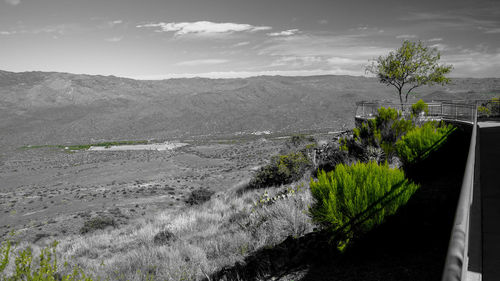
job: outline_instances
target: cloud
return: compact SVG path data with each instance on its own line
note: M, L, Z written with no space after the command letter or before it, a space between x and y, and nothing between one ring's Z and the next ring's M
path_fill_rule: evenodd
M158 80L176 78L193 78L198 77L218 79L219 78L244 78L260 76L302 76L325 75L348 75L359 76L359 73L339 68L335 68L333 69L320 69L298 70L280 70L246 71L232 71L216 72L194 73L175 73L155 75L134 76L129 78L141 80Z
M240 42L233 45L231 46L234 47L240 47L245 46L250 44L250 42L248 41L243 41L245 42Z
M484 33L489 34L496 34L500 33L500 27L488 28L484 27L480 27L478 28L484 32Z
M178 63L175 65L182 66L193 66L206 65L210 65L221 64L229 62L229 60L223 59L199 59L201 60L197 60L183 61Z
M429 42L438 42L444 40L441 38L432 38L427 40Z
M197 35L229 34L236 32L253 32L273 29L268 26L254 26L249 24L227 23L218 23L206 21L198 21L196 22L186 22L174 23L176 22L166 23L162 22L158 23L150 23L141 25L137 25L138 28L157 28L156 31L159 32L174 32L175 36L190 35L188 34Z
M258 55L273 61L268 67L273 68L279 67L295 70L321 69L326 70L344 71L345 74L354 75L364 75L364 69L371 59L378 57L392 51L394 46L390 47L386 47L387 43L385 40L377 45L370 36L362 35L339 35L329 32L322 32L320 33L301 34L293 36L269 38L257 51ZM373 31L373 38L381 37L378 32Z
M4 0L5 2L6 3L14 6L19 5L21 1L19 0Z
M442 58L443 63L452 64L454 68L451 74L454 77L498 77L498 73L500 73L500 49L497 49L496 52L487 52L483 50L481 46L478 46L474 49L463 49L456 53L448 54Z
M322 19L318 21L319 24L324 25L328 24L329 22L329 21L325 19Z
M500 22L498 19L500 15L500 2L490 1L492 2L486 2L474 8L449 10L445 12L427 12L411 13L399 18L400 20L407 21L419 22L428 24L433 30L438 30L442 28L461 30L475 30L479 29L485 33L500 33Z
M326 60L329 64L334 65L348 65L346 66L353 65L367 64L367 60L359 59L344 57L337 57L333 56L335 57L331 57Z
M299 30L297 29L291 29L283 31L279 32L269 33L266 35L274 37L279 36L290 36L299 33Z
M66 23L68 24L62 24L52 25L30 29L21 28L14 30L4 31L0 31L0 35L26 34L49 34L56 37L63 35L77 33L81 33L90 29L77 24Z
M281 37L270 40L258 50L259 55L277 56L306 57L323 57L327 58L334 57L340 57L366 61L387 53L393 49L375 45L371 39L362 36L346 35L338 35L327 33L321 34L305 34L289 37Z
M121 41L123 38L124 37L113 37L105 39L105 41L114 43L117 42Z
M445 44L440 43L436 43L436 44L431 45L428 47L435 48L440 51L444 51L449 49L449 47Z
M363 25L359 25L355 28L352 28L348 30L351 32L355 32L355 33L356 34L360 34L356 32L362 32L362 34L373 34L377 33L380 34L385 32L384 30L379 28L380 27L372 26Z
M324 60L322 57L318 56L281 56L283 57L279 57L271 63L270 67L282 66L286 66L295 68L299 68L317 65L320 65Z
M409 34L404 34L396 36L396 38L401 39L410 39L417 38L417 35Z
M107 27L113 27L115 26L123 23L123 20L119 20L121 19L118 20L108 21L106 24Z

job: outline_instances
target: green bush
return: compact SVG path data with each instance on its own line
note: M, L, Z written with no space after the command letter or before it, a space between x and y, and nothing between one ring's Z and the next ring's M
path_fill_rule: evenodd
M491 117L496 117L500 116L500 98L492 98L492 99L478 106L478 113L479 117L484 117L482 116Z
M443 123L431 122L427 122L420 127L416 127L410 131L397 142L395 146L398 156L405 165L415 163L425 158L433 151L437 149L446 142L447 138L456 128L451 125L444 125Z
M489 117L491 113L490 109L488 107L481 105L482 106L478 106L477 111L478 109L478 115L480 116L484 116Z
M428 106L428 104L426 103L421 99L411 106L411 111L412 115L417 116L418 116L422 113L426 113L424 114L427 115L429 111Z
M271 158L271 163L261 168L256 174L249 184L250 188L259 188L290 183L301 178L307 169L311 166L311 162L304 152L292 152L288 154L275 156Z
M380 165L375 162L363 163L359 162L348 166L341 164L337 165L334 171L326 173L321 170L316 181L311 178L310 187L315 202L309 210L314 221L331 231L339 249L343 250L351 240L359 237L384 221L386 217L395 213L399 208L405 204L418 188L418 185L411 183L406 179L403 171L389 168L387 163Z
M354 140L360 143L364 147L372 146L373 147L382 149L386 155L386 159L390 159L394 151L393 147L395 142L400 139L403 135L414 127L414 124L412 120L406 120L400 111L389 107L387 108L382 107L378 109L378 113L375 119L370 119L362 123L359 128L354 128Z
M79 267L75 267L66 275L62 275L58 270L56 251L57 242L55 242L41 250L38 260L38 262L33 262L35 259L30 247L18 252L14 259L14 266L13 271L9 273L4 273L5 269L9 263L11 255L16 253L12 250L12 245L10 241L4 241L0 247L0 280L7 281L22 280L45 281L91 281L93 280L91 276L87 276ZM66 263L64 267L68 267Z

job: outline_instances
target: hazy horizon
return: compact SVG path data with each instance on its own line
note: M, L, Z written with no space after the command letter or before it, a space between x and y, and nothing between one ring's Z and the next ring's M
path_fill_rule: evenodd
M208 79L239 79L265 77L304 77L327 76L344 76L353 77L370 78L377 79L373 76L363 75L339 74L335 74L321 73L317 74L301 73L296 74L290 73L267 74L265 73L234 73L230 72L218 73L207 73L191 74L187 73L181 74L170 74L146 77L133 77L119 76L111 74L99 74L77 73L72 72L50 71L29 70L25 71L11 71L0 69L0 71L4 71L18 74L34 72L49 73L55 73L75 75L81 75L98 76L122 78L146 81L154 81L174 79L189 79L193 78ZM459 77L449 76L450 79L500 79L500 77ZM222 73L224 77L217 76Z
M399 47L404 39L420 41L441 51L441 63L451 64L455 67L450 76L458 78L495 78L500 76L500 5L498 1L480 0L473 3L464 0L429 1L335 1L319 0L308 1L290 0L263 1L221 0L206 1L198 0L145 1L121 0L90 1L72 0L2 0L0 6L0 69L15 72L35 71L62 72L123 77L144 80L197 77L218 78L240 78L267 75L295 76L334 75L365 76L364 67L371 60Z

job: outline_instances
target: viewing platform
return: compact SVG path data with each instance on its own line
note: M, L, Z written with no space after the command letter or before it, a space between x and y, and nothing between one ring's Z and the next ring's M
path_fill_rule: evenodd
M483 112L478 112L478 106L488 101L440 101L428 103L428 113L417 117L422 121L431 120L443 121L463 126L472 127L470 146L459 198L457 205L442 277L442 281L451 281L482 280L487 281L500 280L500 138L500 118L496 119L490 118ZM390 107L398 109L409 115L411 104L405 104L401 105L397 103L371 101L369 102L358 102L355 119L357 124L365 120L375 118L378 109L382 107ZM500 112L500 103L496 102L492 105Z

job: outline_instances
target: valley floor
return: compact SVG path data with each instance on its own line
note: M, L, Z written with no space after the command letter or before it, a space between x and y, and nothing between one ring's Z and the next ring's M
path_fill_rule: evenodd
M35 242L42 238L59 239L63 236L78 233L85 220L98 215L112 216L118 224L126 224L132 219L152 214L160 210L175 210L184 206L192 191L202 189L217 192L226 189L249 179L252 170L266 162L270 155L277 153L284 140L262 139L249 140L215 141L192 141L186 146L172 150L156 151L139 150L133 151L96 151L82 150L70 152L54 147L19 149L3 156L0 165L0 235L4 240L11 231L16 231L16 239Z

